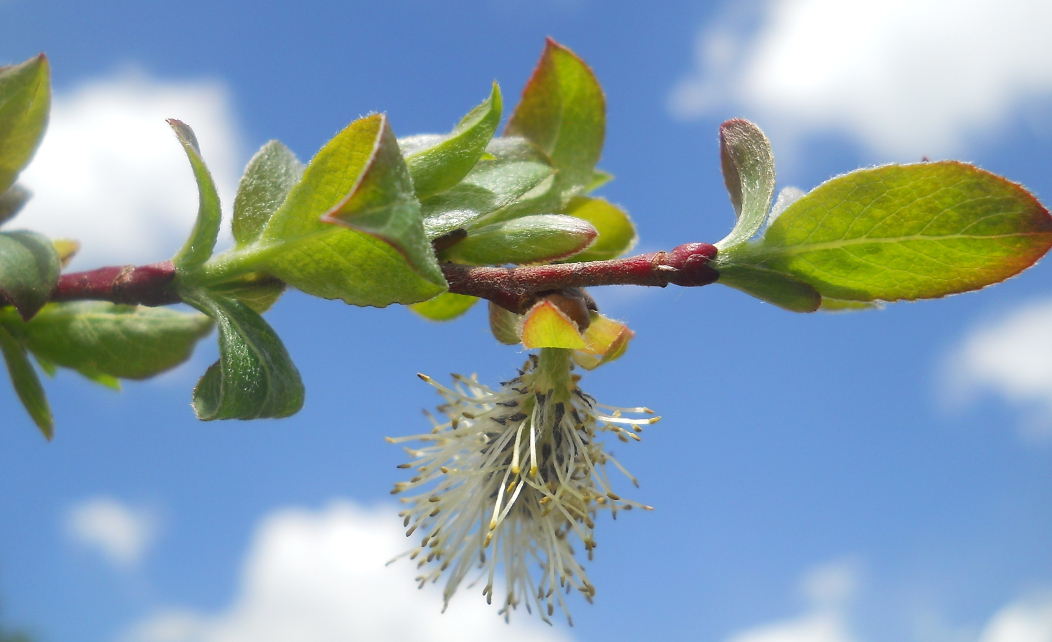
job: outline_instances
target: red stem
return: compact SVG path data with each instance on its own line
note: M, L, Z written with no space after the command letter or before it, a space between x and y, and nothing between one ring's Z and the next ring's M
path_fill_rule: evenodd
M707 264L716 256L717 248L704 243L691 243L677 246L670 252L657 252L614 260L507 268L493 267L473 267L444 262L442 268L451 292L485 298L514 312L522 313L529 309L541 294L566 288L608 285L635 285L664 287L669 284L684 286L701 286L715 282L719 273ZM175 266L169 261L143 266L121 266L105 267L90 271L61 275L51 301L102 300L121 304L156 306L178 303L182 300L171 286L176 276Z

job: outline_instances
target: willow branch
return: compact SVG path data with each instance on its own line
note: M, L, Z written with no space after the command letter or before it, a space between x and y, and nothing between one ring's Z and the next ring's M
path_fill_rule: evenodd
M614 260L507 268L495 267L473 267L450 263L443 264L442 269L449 285L450 292L484 298L513 312L525 313L543 293L567 288L612 285L632 285L664 287L671 284L688 287L708 285L716 281L719 275L708 263L718 252L713 245L702 243L690 243L678 246L669 252L656 252Z
M670 252L656 252L614 260L507 268L495 267L474 267L444 262L442 269L451 292L487 299L513 312L522 313L529 309L541 294L566 288L614 285L666 286L670 284L685 286L702 286L714 282L719 274L707 263L717 255L715 246L701 243L679 245ZM177 268L169 261L141 266L111 266L89 271L61 275L56 288L51 297L52 301L98 300L130 305L160 306L182 302L174 287Z

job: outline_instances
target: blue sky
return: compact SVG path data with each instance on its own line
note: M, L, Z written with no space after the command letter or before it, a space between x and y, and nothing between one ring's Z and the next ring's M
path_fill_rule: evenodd
M576 627L544 627L522 613L507 627L474 589L457 596L444 616L438 592L417 593L408 568L381 565L404 545L388 493L403 457L383 436L419 433L438 397L414 374L476 373L490 383L510 373L523 356L491 340L482 309L452 324L430 325L403 309L360 309L289 293L268 316L302 371L309 395L303 412L285 421L200 424L189 407L191 386L217 354L213 340L203 342L190 364L116 394L64 372L46 384L58 423L54 442L45 444L5 386L0 397L0 602L4 621L50 642L403 639L428 639L699 640L718 642L1046 642L1052 638L1052 320L1049 265L1041 264L1020 277L979 293L855 314L792 315L725 288L594 291L604 312L629 323L638 335L624 359L585 377L584 387L606 403L654 407L664 418L637 443L612 448L642 484L631 496L656 510L599 521L597 558L587 569L598 589L595 606L571 599ZM810 188L832 175L875 163L959 157L1023 183L1045 201L1052 193L1052 11L1038 0L987 2L799 0L645 3L574 0L266 4L231 2L82 3L0 0L0 64L47 52L53 65L56 96L52 130L23 180L38 194L17 223L86 243L76 267L162 260L179 246L197 208L191 173L163 118L178 117L194 127L228 204L241 167L258 145L277 137L304 159L360 114L386 110L397 135L447 130L498 81L512 104L550 35L591 63L608 95L608 133L602 166L618 177L601 193L634 214L644 251L721 238L734 221L717 166L716 131L722 119L751 117L772 137L781 184Z

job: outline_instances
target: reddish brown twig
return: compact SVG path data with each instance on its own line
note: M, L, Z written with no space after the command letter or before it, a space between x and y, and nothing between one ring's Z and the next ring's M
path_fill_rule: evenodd
M472 267L449 263L444 264L442 268L451 292L487 299L513 312L523 313L533 305L541 293L565 288L610 285L635 285L664 287L669 284L684 286L701 286L715 282L720 275L707 263L716 256L717 249L713 245L702 243L690 243L676 247L672 251L651 253L616 260L545 265L510 268L488 267Z
M143 266L114 266L99 268L95 270L61 275L55 290L51 296L51 301L102 300L120 304L135 305L158 306L179 303L181 299L175 291L170 287L176 276L176 269L171 260Z
M664 287L669 284L684 286L710 285L719 275L708 263L717 254L714 246L702 243L691 243L678 246L670 252L657 252L615 260L508 268L467 266L446 262L441 266L451 292L485 298L514 312L523 313L537 300L539 294L567 288L609 285L635 285ZM51 301L100 300L122 304L156 306L178 303L182 301L172 286L176 273L175 266L169 261L142 266L111 266L90 271L61 275Z

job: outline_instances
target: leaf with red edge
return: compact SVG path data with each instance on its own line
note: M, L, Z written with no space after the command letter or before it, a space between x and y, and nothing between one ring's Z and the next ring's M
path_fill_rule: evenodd
M855 306L842 303L928 299L973 290L1005 280L1032 265L1052 247L1052 216L1026 189L1003 178L962 162L947 161L862 169L830 180L790 205L769 227L761 239L720 252L713 266L722 273L728 268L748 266L786 275L816 289L823 298L842 301L828 308L847 309Z
M542 348L562 348L579 350L587 348L587 344L573 321L552 302L544 300L535 305L524 317L521 335L523 344L527 349Z
M548 38L544 52L524 91L520 102L509 119L504 135L525 137L548 154L558 171L548 200L564 202L593 184L595 167L600 157L605 136L605 96L592 70L571 50Z

